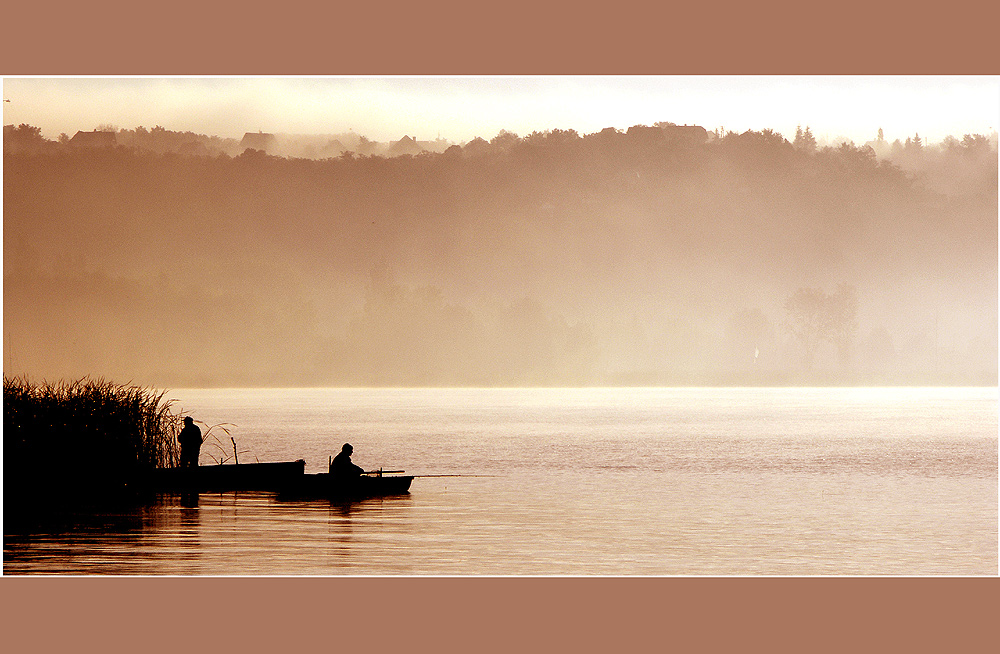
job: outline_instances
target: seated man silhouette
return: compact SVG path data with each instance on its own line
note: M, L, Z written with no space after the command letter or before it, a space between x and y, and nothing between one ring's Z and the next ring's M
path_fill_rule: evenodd
M332 461L330 465L330 473L332 477L339 479L347 479L357 477L363 474L364 470L352 462L350 458L353 452L353 447L348 443L344 443L342 450Z

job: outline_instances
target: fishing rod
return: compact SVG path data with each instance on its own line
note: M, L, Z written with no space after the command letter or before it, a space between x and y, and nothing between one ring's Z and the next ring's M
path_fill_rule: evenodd
M432 477L497 477L497 475L467 474L421 474L417 475L408 475L408 476L425 478ZM365 474L370 475L376 475L380 476L384 474L403 474L405 470L384 470L381 469L373 471L366 471Z
M500 475L492 475L470 474L425 474L421 475L410 475L416 477L426 478L431 477L497 477Z

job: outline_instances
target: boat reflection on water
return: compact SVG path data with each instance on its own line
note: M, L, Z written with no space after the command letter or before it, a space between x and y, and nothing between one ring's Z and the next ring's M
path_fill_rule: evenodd
M297 509L307 512L312 512L323 509L328 509L328 514L332 517L346 517L367 515L371 517L387 512L395 512L403 509L412 503L413 498L409 493L367 497L335 496L331 497L292 497L279 495L275 497L277 508L285 507L293 512Z
M323 493L279 500L277 493L269 491L194 491L158 493L154 502L128 511L73 515L73 520L38 531L5 535L4 574L138 575L242 575L295 574L320 575L362 573L370 563L372 549L387 553L412 536L415 526L412 497L406 492L363 497L356 494L330 493Z

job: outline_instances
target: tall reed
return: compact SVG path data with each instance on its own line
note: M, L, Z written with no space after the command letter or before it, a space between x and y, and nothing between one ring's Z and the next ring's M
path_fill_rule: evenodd
M113 499L127 495L130 488L139 485L144 474L156 468L175 466L180 455L176 437L181 425L181 417L171 410L172 401L164 398L165 393L130 385L121 385L100 379L34 383L23 377L5 378L3 391L4 411L4 508L6 513L21 505L60 504Z

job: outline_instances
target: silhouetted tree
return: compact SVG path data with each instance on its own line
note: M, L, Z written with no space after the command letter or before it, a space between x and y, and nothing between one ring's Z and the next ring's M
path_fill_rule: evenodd
M800 288L785 301L785 308L789 316L788 329L804 349L803 365L807 370L811 369L814 363L816 353L825 336L826 293L820 289L806 288Z
M789 329L804 349L804 364L807 369L811 369L819 346L826 340L837 348L838 358L843 368L850 363L854 340L858 328L857 317L858 303L855 287L845 284L840 284L836 293L829 295L821 289L801 288L785 301L785 308L789 315Z
M827 308L826 312L828 337L837 348L839 361L842 367L848 366L852 358L855 336L858 329L857 313L858 309L858 302L856 290L853 286L846 284L839 284L836 293L827 297Z
M363 156L375 154L378 150L378 144L361 135L359 138L357 149L358 154Z
M942 140L940 146L943 150L947 152L956 150L961 148L961 143L958 139L951 135L947 135Z
M509 151L519 144L521 140L516 134L506 130L502 130L490 141L490 145L498 151L505 152Z
M36 150L41 147L47 141L42 137L40 128L23 123L15 127L13 124L4 126L4 151L15 152L25 150Z
M873 168L877 163L877 157L875 151L870 145L856 146L852 143L843 143L836 149L836 153L840 160L847 164L849 168L856 170L867 170Z
M908 137L904 145L904 151L908 154L919 154L923 148L923 142L917 133L912 139Z
M988 137L980 134L965 134L960 144L965 153L972 155L985 154L990 154L991 150L990 142Z
M744 133L738 134L732 132L728 133L722 142L724 149L728 151L737 159L751 165L758 165L763 163L772 164L782 161L787 161L785 154L794 148L781 134L769 129L765 129L760 131L748 130Z
M480 156L489 153L490 149L489 143L480 137L477 137L463 146L463 153L469 156Z
M816 147L816 141L808 125L803 131L798 125L793 143L793 144L796 149L811 153L815 151Z

